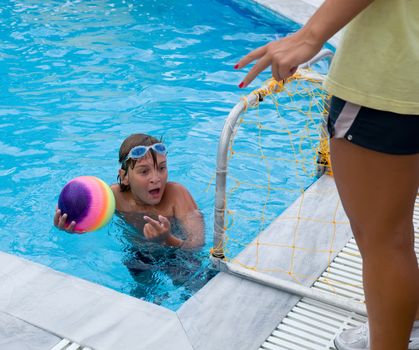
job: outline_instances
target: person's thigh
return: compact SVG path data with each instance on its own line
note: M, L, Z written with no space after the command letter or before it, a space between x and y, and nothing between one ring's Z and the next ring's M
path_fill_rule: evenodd
M406 244L406 239L413 243L412 221L415 199L417 195L419 183L419 154L409 155L393 155L370 150L352 143L344 139L331 138L331 155L332 167L336 183L345 211L348 216L357 239L361 245L361 249L370 242L379 245L381 241L390 238L390 241L397 239L398 233L402 235L400 244ZM385 235L392 235L386 238Z

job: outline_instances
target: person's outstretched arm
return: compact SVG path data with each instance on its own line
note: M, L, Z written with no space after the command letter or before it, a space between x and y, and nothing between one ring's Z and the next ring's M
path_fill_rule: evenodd
M252 68L238 87L244 88L253 81L258 74L270 66L272 67L272 76L278 81L285 79L294 74L300 64L308 61L318 53L325 42L354 18L358 14L375 0L326 0L319 8L302 28L295 33L283 39L271 42L254 50L240 60L235 67L237 69L243 68L250 63L257 60L256 64Z

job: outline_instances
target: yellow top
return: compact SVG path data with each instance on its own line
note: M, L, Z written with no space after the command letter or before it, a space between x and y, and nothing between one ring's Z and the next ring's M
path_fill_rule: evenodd
M329 93L350 102L375 109L389 111L402 114L414 114L419 115L419 0L376 0L348 24L334 58L330 70L325 86Z

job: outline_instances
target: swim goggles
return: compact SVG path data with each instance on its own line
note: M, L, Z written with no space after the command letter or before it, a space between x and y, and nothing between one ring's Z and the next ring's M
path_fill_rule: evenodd
M133 147L130 151L127 156L124 160L124 162L131 158L132 159L138 159L144 157L149 150L151 149L156 152L156 153L165 155L167 154L167 150L166 146L162 143L157 143L149 146L145 146L141 145Z

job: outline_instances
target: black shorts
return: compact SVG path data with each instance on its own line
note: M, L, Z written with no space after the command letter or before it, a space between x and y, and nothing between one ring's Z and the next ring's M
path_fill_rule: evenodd
M406 115L372 109L354 104L333 96L330 103L328 122L328 130L331 138L344 138L352 143L372 150L390 154L406 155L419 153L419 115Z

